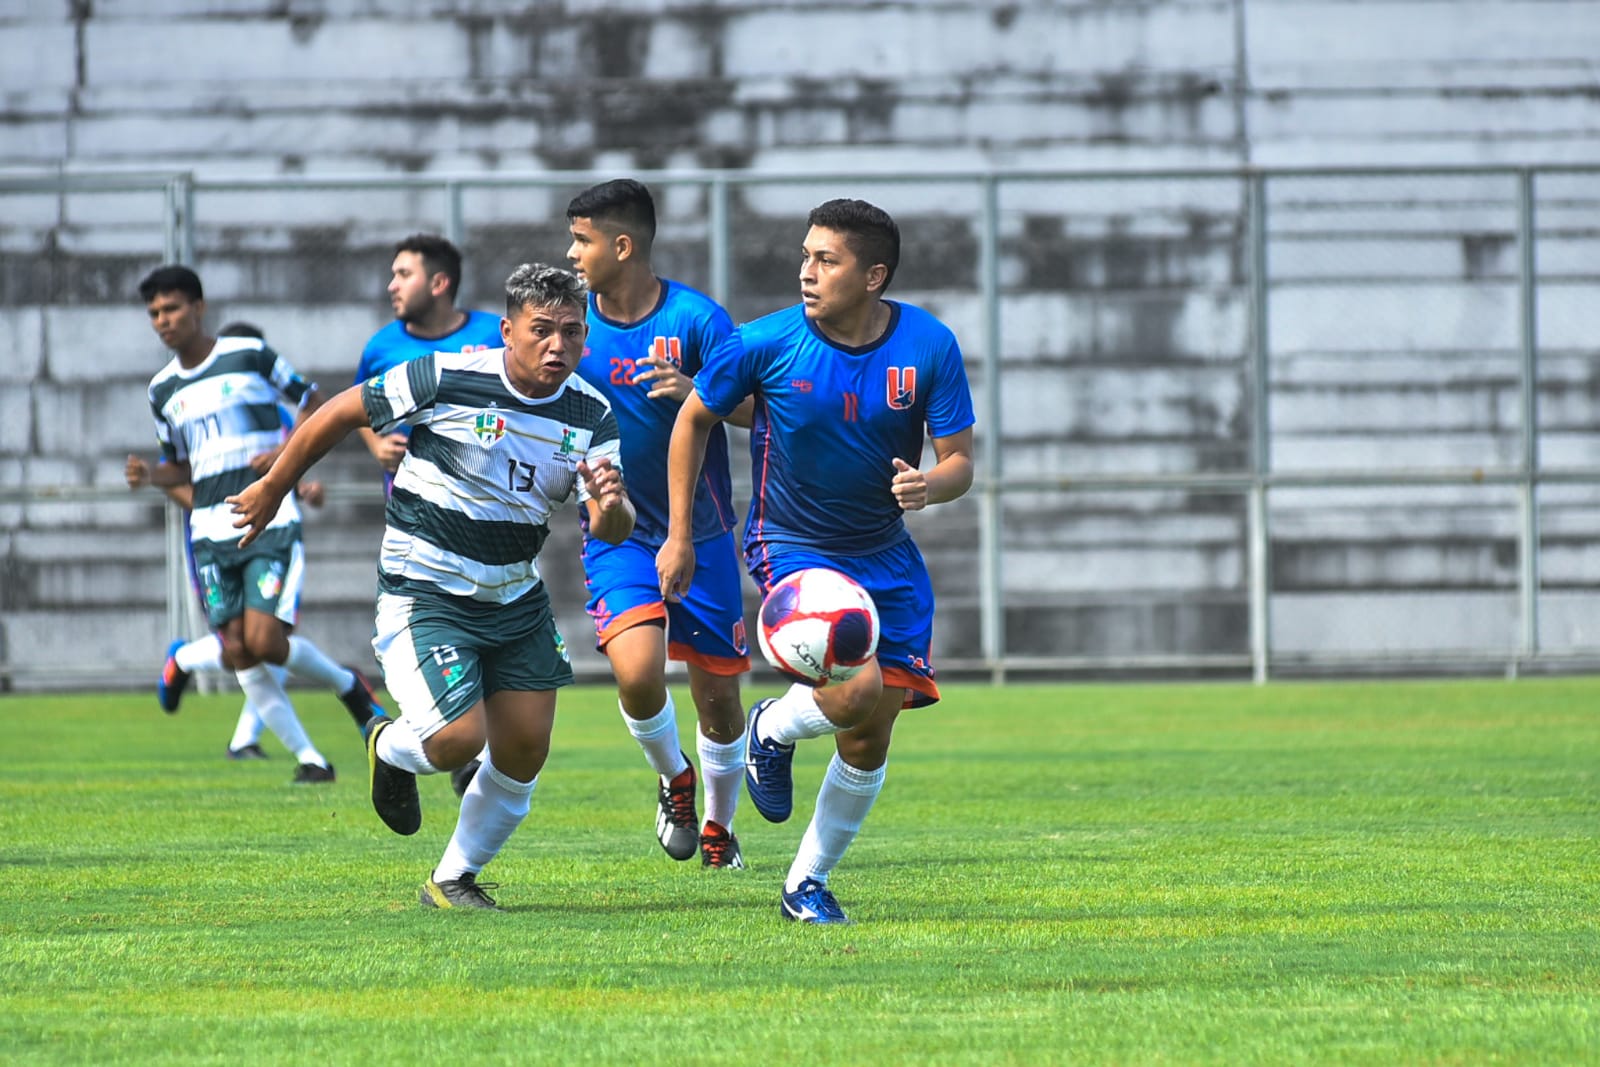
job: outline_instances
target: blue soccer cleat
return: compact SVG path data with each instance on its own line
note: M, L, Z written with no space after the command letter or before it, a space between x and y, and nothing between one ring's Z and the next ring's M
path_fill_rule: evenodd
M786 920L814 924L847 924L851 923L834 896L824 884L812 878L807 878L792 892L784 891L781 898L781 913Z
M163 710L171 715L178 711L181 698L191 679L191 674L178 666L174 657L177 650L187 643L182 639L175 639L168 646L163 667L158 679L158 700Z
M774 700L769 698L752 705L747 722L746 742L745 778L748 795L760 814L770 822L781 823L788 819L792 811L793 795L792 768L795 746L772 742L764 743L758 740L757 727L760 715Z

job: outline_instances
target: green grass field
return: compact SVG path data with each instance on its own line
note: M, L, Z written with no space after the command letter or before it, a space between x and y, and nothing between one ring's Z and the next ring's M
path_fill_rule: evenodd
M180 716L162 716L151 694L4 698L0 704L7 753L0 781L0 1059L9 1064L228 1063L892 1064L1194 1063L1541 1064L1600 1061L1600 679L1445 683L948 688L942 706L902 718L884 796L832 883L855 926L802 928L780 920L776 892L807 819L829 746L819 740L801 746L794 819L772 827L745 802L737 823L750 869L718 873L668 860L653 840L653 783L605 688L564 692L553 753L525 824L488 872L506 914L423 911L416 893L452 829L456 804L442 775L422 782L426 822L416 838L391 836L368 807L360 739L332 697L297 691L304 721L342 775L334 786L290 787L291 760L269 739L269 763L224 762L238 698L190 695Z

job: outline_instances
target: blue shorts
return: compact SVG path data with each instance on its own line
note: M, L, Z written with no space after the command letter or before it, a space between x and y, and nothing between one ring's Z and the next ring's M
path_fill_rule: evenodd
M583 558L589 599L586 608L594 623L597 648L603 652L608 641L626 629L656 620L666 621L669 659L696 665L711 674L730 677L750 670L743 607L742 574L731 532L695 543L696 567L690 590L680 603L663 602L656 565L656 547L631 539L614 546L594 537L585 539Z
M941 699L930 659L934 598L927 567L915 543L909 537L894 546L866 556L827 555L796 545L755 542L746 547L746 562L764 598L774 583L799 570L816 567L836 570L854 579L871 594L879 615L880 635L876 656L886 686L903 688L906 692L904 707L922 707Z

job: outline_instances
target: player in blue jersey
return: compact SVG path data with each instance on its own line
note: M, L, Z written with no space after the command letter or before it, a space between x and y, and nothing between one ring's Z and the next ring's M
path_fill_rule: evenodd
M849 922L827 882L881 791L893 727L902 708L932 704L939 696L930 659L933 595L926 567L904 523L903 513L960 497L972 484L972 404L959 346L950 330L920 307L883 298L899 260L899 229L883 210L859 200L831 200L812 210L801 252L801 304L744 325L706 361L674 427L669 460L670 531L657 559L661 592L669 600L685 595L696 570L691 524L693 490L710 430L748 396L756 397L751 442L754 494L745 532L745 560L762 593L794 570L823 566L846 573L870 591L880 613L881 635L875 662L845 682L814 689L800 685L752 707L747 726L746 784L753 804L769 821L782 822L792 811L792 758L797 740L832 734L837 747L781 896L782 916L807 923ZM924 433L933 441L934 464L920 470Z
M191 495L190 542L215 636L170 646L157 694L165 711L175 712L192 670L224 664L234 672L252 705L299 759L295 782L332 782L335 773L301 728L272 664L334 688L359 726L364 726L378 710L360 674L333 662L310 641L293 633L304 570L299 508L291 499L272 518L270 536L247 552L226 518L223 496L254 478L254 468L268 466L284 440L278 404L286 402L306 413L319 405L315 388L258 337L213 337L204 330L205 303L200 278L185 266L166 266L153 271L138 286L152 325L174 358L151 380L149 399L164 462L151 469L139 456L128 456L125 475L131 488L150 483L164 490L187 485Z
M401 718L380 721L368 735L373 807L392 831L413 835L423 822L415 776L458 766L488 745L487 755L462 798L455 832L420 893L424 907L497 907L477 877L527 816L536 779L547 758L558 690L574 680L565 644L556 628L538 560L554 509L575 496L594 536L618 545L631 534L635 515L622 481L617 423L605 398L573 372L582 356L587 299L583 282L568 270L524 263L507 278L503 349L419 357L338 395L299 429L266 476L230 498L245 544L270 533L270 519L299 476L353 430L365 424L383 430L404 422L415 429L389 498L380 560L374 647Z
M405 361L436 352L462 352L501 347L500 316L482 311L458 309L455 305L462 274L462 255L445 237L429 234L413 234L395 244L388 294L396 319L375 333L363 349L353 381L359 385ZM380 435L367 426L360 429L364 443L385 472L386 494L405 450L407 437L404 429Z
M583 558L597 645L607 656L617 684L622 718L658 777L656 834L669 857L685 861L700 852L703 867L740 868L744 865L732 824L743 774L744 752L739 676L749 669L743 614L742 575L731 531L734 523L725 431L713 428L693 506L693 542L698 565L696 586L680 602L667 605L660 594L654 559L668 529L666 451L680 403L692 392L692 376L733 328L727 313L707 295L654 273L650 259L657 221L651 193L638 181L619 179L591 187L570 201L567 214L572 243L566 255L589 286L588 339L577 373L608 397L619 425L623 464L638 517L630 539L616 546L584 534ZM696 810L696 769L679 745L676 710L666 679L667 659L685 662L698 720L696 747L705 781L706 817L702 825Z

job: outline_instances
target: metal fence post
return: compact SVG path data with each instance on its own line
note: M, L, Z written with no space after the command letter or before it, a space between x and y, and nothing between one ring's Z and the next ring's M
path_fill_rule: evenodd
M999 273L999 179L991 174L982 179L983 203L980 240L980 282L984 320L984 447L979 460L984 482L980 502L980 623L983 655L994 685L1005 681L1006 649L1003 585L1002 505L1003 439L1001 391L1001 329Z
M1517 173L1519 265L1520 417L1521 422L1519 568L1519 611L1520 623L1519 658L1533 658L1539 653L1540 544L1540 523L1538 496L1539 438L1538 355L1535 226L1535 178L1532 171L1524 168Z
M707 188L709 224L708 245L710 292L714 299L727 308L730 296L731 260L729 185L725 176L717 175L710 180Z
M1248 178L1249 301L1251 316L1251 357L1250 394L1253 410L1251 437L1251 486L1249 492L1247 517L1250 650L1253 680L1259 685L1268 680L1270 669L1270 525L1267 495L1267 480L1271 465L1268 290L1266 176L1256 172Z

